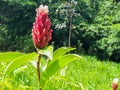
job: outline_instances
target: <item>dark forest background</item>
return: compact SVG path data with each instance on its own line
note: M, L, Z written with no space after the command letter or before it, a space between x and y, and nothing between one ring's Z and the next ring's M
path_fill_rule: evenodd
M40 4L47 5L49 6L49 16L51 20L52 24L53 33L53 37L52 41L55 48L57 48L63 46L68 46L68 40L70 27L70 23L72 24L71 45L71 47L73 47L77 48L76 53L81 54L94 55L98 57L100 59L106 59L118 62L120 62L120 0L68 0L0 0L0 52L11 51L18 51L27 53L32 52L34 51L33 40L32 42L31 32L36 13L35 10ZM70 18L72 19L70 22Z

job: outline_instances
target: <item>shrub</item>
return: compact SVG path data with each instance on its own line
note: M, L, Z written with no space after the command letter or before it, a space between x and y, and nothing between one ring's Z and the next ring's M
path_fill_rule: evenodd
M110 59L114 61L120 62L119 59L120 61L120 55L119 57L120 51L120 38L119 40L120 36L119 34L120 32L118 28L120 27L115 27L115 28L112 26L103 26L102 31L99 32L97 37L99 37L99 39L94 42L92 46L90 46L89 53L93 54L97 54L98 57L102 59Z

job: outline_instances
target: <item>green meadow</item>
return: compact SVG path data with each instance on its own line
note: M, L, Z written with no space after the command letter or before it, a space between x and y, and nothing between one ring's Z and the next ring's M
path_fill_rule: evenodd
M66 71L64 76L60 74L60 71L54 74L45 84L45 86L43 90L45 89L46 90L112 90L111 85L112 82L114 78L120 78L120 65L119 63L115 63L108 60L101 61L97 59L97 58L93 56L90 56L80 55L84 58L81 60L77 60L71 63L67 66ZM25 63L18 68L17 68L7 75L5 79L4 80L4 76L5 70L9 62L22 55L24 55L24 53L16 52L7 52L3 53L0 53L0 90L37 90L37 73L34 67L35 63L31 62L32 63ZM41 67L44 63L45 65L45 60L43 58L41 61ZM119 86L118 90L120 89L120 87Z

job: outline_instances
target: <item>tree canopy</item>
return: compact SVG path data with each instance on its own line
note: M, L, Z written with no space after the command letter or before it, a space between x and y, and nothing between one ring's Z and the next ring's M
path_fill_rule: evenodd
M70 25L70 19L69 15L70 15L69 10L72 10L73 15L71 24L72 22L71 46L77 48L77 53L83 53L93 55L95 55L102 59L111 59L111 60L119 62L120 60L120 8L120 1L118 0L108 0L110 1L102 0L52 0L0 0L1 5L0 6L1 10L0 11L0 51L15 51L30 52L34 51L34 48L31 36L31 31L33 24L35 20L35 13L36 15L35 9L41 4L50 6L49 7L49 16L51 20L52 24L53 32L53 37L52 42L54 42L55 49L56 48L62 46L68 46L68 41Z

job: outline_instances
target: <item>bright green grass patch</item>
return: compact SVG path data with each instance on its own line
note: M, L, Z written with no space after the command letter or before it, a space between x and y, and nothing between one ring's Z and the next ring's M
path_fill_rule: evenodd
M71 80L76 83L81 83L86 90L88 89L89 90L111 90L111 84L113 79L116 78L120 78L120 64L115 63L107 61L102 61L104 62L98 61L95 57L85 56L83 57L86 59L78 62L71 63L71 66L70 64L67 70L67 75L69 78ZM120 88L118 89L119 90Z
M119 31L120 31L120 24L113 24L112 27L112 29Z
M67 69L66 74L66 78L64 78L59 75L58 75L51 80L46 84L46 90L59 90L57 89L66 90L112 90L111 85L112 82L114 78L120 78L120 64L115 63L107 61L98 61L95 57L87 56L83 56L84 58L84 60L76 61L70 64ZM120 86L119 88L118 90L120 89Z
M20 57L20 56L24 55L24 53L16 52L2 52L4 53L0 53L0 62L5 62L13 60L16 58Z
M119 78L120 80L120 65L119 63L115 63L108 61L100 61L95 58L96 57L88 56L81 56L85 59L81 60L78 60L68 65L66 72L66 76L64 77L59 74L59 72L54 75L46 84L44 88L46 90L84 90L112 90L111 87L112 80L115 78ZM26 63L26 64L22 66L23 67L17 69L11 73L7 77L4 83L2 81L2 77L0 76L0 89L5 90L37 90L37 75L36 71L32 65L31 63ZM3 62L4 63L0 64L0 75L2 75L3 75L5 67L7 66L7 63ZM16 51L14 56L14 53L8 54L7 53L7 57L14 57L17 56ZM42 61L42 64L44 64L44 60L40 60ZM18 56L21 54L22 55L24 55L20 53ZM120 89L120 86L119 88L118 90ZM1 59L1 55L0 57ZM5 57L6 59L6 56ZM120 85L120 82L119 83Z

